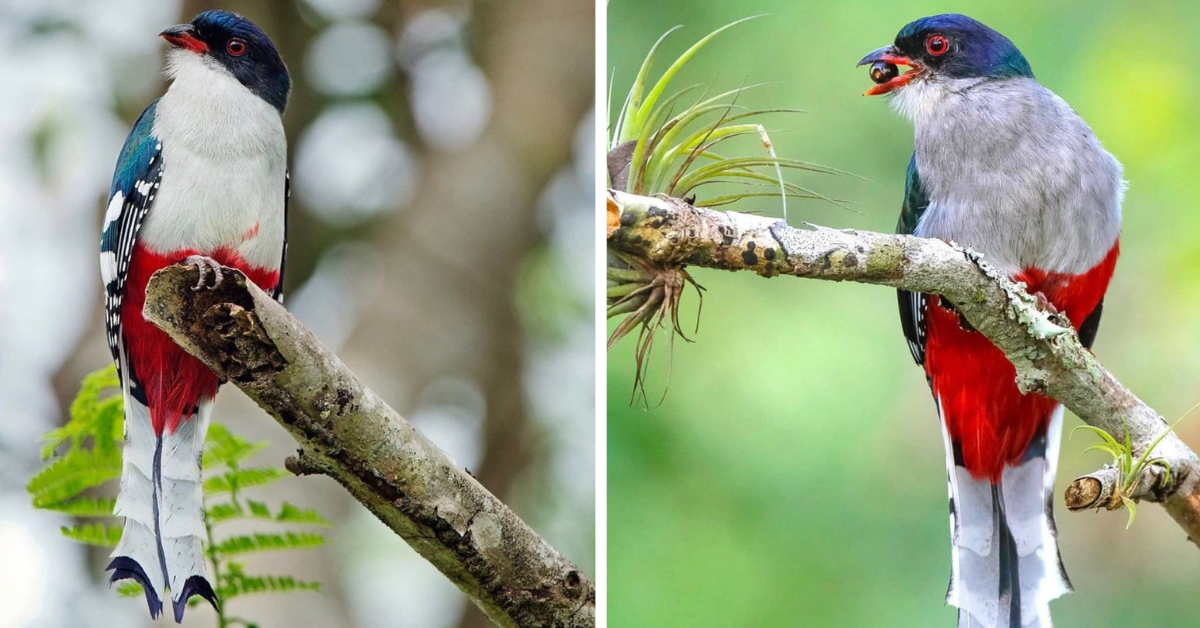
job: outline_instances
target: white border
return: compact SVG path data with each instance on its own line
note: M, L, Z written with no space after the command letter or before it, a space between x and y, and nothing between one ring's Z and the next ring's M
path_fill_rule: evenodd
M606 109L607 78L607 29L606 16L607 0L595 0L595 89L594 94L596 151L595 174L596 187L595 272L596 281L595 328L596 379L595 438L596 447L595 466L595 531L595 555L596 619L598 628L607 628L607 392L605 292L599 289L606 285L605 195L606 191L606 129L608 113Z

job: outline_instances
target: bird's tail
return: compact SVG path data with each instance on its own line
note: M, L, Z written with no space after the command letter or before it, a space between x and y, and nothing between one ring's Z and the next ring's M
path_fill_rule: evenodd
M156 434L152 426L149 407L126 393L124 461L115 514L125 517L123 534L107 569L113 571L111 581L130 578L143 586L152 619L162 613L164 591L170 589L175 620L181 622L188 599L198 594L217 607L217 598L208 580L201 540L205 537L200 459L211 412L211 400L200 401L195 414L182 418L176 430Z
M1020 464L1006 467L999 483L975 478L963 467L955 464L953 446L946 434L952 544L952 574L946 602L959 608L959 628L1052 628L1049 602L1072 590L1059 554L1052 508L1056 465L1060 443L1063 408L1057 405L1045 434L1033 441Z

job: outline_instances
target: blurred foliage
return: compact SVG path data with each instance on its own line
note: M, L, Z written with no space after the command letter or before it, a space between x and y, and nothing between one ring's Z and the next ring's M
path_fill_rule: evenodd
M275 511L265 503L245 497L244 490L265 487L290 475L285 469L274 467L247 467L242 464L270 443L252 442L237 436L220 423L210 424L202 459L204 473L205 545L221 606L216 618L219 628L236 625L255 627L254 621L226 615L229 600L244 595L269 592L320 591L321 583L299 580L289 575L248 575L241 560L246 554L274 550L302 550L322 546L323 535L289 529L293 526L329 526L317 512L285 502ZM120 476L122 463L119 445L123 437L123 406L121 394L106 394L121 386L113 366L88 374L71 406L69 422L46 435L42 455L49 463L26 485L36 507L65 513L86 520L61 529L64 536L81 543L107 548L115 547L121 536L121 523L111 523L116 499L91 495ZM216 525L240 519L287 525L283 532L239 534L222 537L213 536ZM142 596L142 586L125 580L117 587L121 596ZM195 597L189 602L193 607L201 602Z
M608 568L610 624L620 626L953 626L956 611L942 604L949 575L944 456L928 387L904 345L892 290L869 286L747 276L691 269L707 290L698 342L676 344L669 397L652 410L624 404L633 383L633 342L616 346L608 359ZM1179 416L1200 398L1200 236L1200 180L1193 175L1200 148L1200 85L1189 79L1191 49L1200 36L1200 5L1178 0L1143 6L1112 1L964 3L953 6L1011 37L1029 59L1039 80L1073 105L1126 167L1128 188L1121 260L1109 294L1095 352L1126 385L1166 416ZM912 145L912 128L881 100L859 96L872 82L855 64L864 53L890 42L907 21L946 10L945 3L793 2L786 1L637 3L626 0L608 5L609 67L615 70L614 94L626 93L648 49L664 31L682 23L683 42L750 14L769 14L722 36L719 54L698 55L675 80L726 89L764 81L782 82L741 96L745 107L804 109L771 134L778 154L837 167L869 178L823 178L821 192L855 202L860 216L822 202L789 207L790 220L887 232L894 229ZM1160 507L1141 508L1138 525L1125 532L1126 516L1069 514L1058 497L1057 518L1063 557L1077 592L1052 604L1057 625L1090 627L1194 624L1194 584L1200 576L1194 548ZM1096 460L1079 456L1087 444L1064 442L1058 484L1095 470ZM737 209L778 215L778 200L747 199ZM1178 431L1185 441L1200 447L1200 428L1185 422ZM666 360L658 360L649 376L662 383ZM685 49L676 41L661 50L669 58ZM685 317L693 315L696 300L684 299Z

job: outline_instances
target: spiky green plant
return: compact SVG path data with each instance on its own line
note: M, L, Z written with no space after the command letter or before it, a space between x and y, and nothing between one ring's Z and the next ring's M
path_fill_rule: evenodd
M284 502L277 509L247 496L245 491L263 488L291 474L281 467L247 467L244 463L270 443L249 441L230 432L223 424L211 424L202 458L204 477L203 489L206 526L205 552L211 563L216 592L223 603L217 613L217 627L242 626L255 628L253 620L228 615L228 601L244 595L272 592L320 591L320 584L286 575L255 575L246 573L243 557L260 551L312 549L321 545L325 537L306 530L312 526L329 526L317 512ZM115 547L121 535L120 524L112 520L115 498L100 495L121 474L121 443L123 435L123 407L121 395L116 393L119 382L113 366L87 375L71 407L68 423L46 435L42 455L48 464L30 480L27 487L35 507L60 512L83 521L61 528L62 535L85 544L108 548ZM219 525L237 519L248 519L272 525L273 530L248 534L216 535ZM140 584L125 582L117 587L123 596L142 596Z
M767 130L759 120L769 114L800 112L792 109L748 109L737 103L743 92L766 84L746 85L711 96L703 85L692 85L667 95L672 79L709 43L724 32L757 16L732 22L704 36L673 61L656 81L650 82L651 70L659 49L678 26L664 33L648 52L621 107L609 129L607 166L610 187L635 194L671 196L699 207L719 207L753 197L779 197L785 221L788 197L841 202L784 179L783 169L828 174L845 174L837 170L802 161L777 157ZM683 335L677 314L683 289L688 283L702 290L682 267L669 267L609 251L607 276L608 318L625 316L609 337L609 348L637 328L635 395L644 383L643 370L658 329L669 326L672 338ZM728 156L715 152L719 145L739 137L757 137L763 149L759 154ZM727 193L699 198L700 187L726 184ZM609 93L610 121L612 103Z
M678 26L668 31L651 47L609 132L609 165L610 186L632 193L646 195L662 194L678 198L688 198L701 186L720 183L742 184L743 190L696 201L695 206L714 207L757 196L780 196L786 214L786 197L833 200L812 190L784 180L781 173L783 168L827 174L845 174L840 171L804 161L777 157L765 127L756 120L768 114L801 112L794 109L748 110L736 102L744 91L768 85L764 83L747 85L710 96L702 85L692 85L667 96L667 90L677 73L710 42L725 31L760 16L753 16L736 21L717 29L698 41L676 59L647 91L650 72L658 50ZM765 154L727 157L713 151L716 146L732 139L747 136L760 138ZM694 100L687 106L680 105L694 94ZM764 191L762 187L774 187L775 191Z
M1127 424L1124 425L1124 442L1119 441L1112 435L1101 428L1089 425L1081 425L1074 428L1071 433L1071 438L1079 430L1093 433L1100 437L1101 442L1089 446L1080 454L1092 451L1101 451L1110 455L1114 460L1109 464L1117 471L1117 482L1107 503L1100 505L1112 511L1123 506L1128 510L1127 530L1131 526L1136 516L1136 502L1132 495L1135 487L1144 471L1150 467L1156 466L1162 469L1161 477L1157 480L1162 486L1169 486L1171 479L1171 465L1165 458L1151 457L1154 450L1175 428L1187 415L1186 412L1153 441L1139 457L1134 458L1130 432Z

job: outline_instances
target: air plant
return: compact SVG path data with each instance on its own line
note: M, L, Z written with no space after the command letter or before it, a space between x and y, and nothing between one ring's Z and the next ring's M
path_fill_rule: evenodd
M783 169L830 174L845 174L813 163L777 157L767 129L757 120L768 114L800 113L791 109L752 110L738 104L739 96L766 83L752 84L710 95L704 85L691 85L667 96L668 87L677 73L720 33L754 18L750 17L727 24L697 41L674 61L657 80L650 84L651 67L660 48L678 26L664 33L649 51L609 131L607 162L610 188L640 195L668 196L698 207L715 208L753 197L779 197L785 222L788 197L840 202L784 179ZM609 336L609 349L637 328L635 393L644 390L644 370L657 329L669 326L672 334L688 340L679 322L679 301L688 283L700 294L702 289L682 266L665 265L609 250L607 284L608 318L626 316ZM765 153L756 155L726 156L715 151L721 144L740 137L758 137ZM732 192L700 198L701 188L716 184L733 184Z
M1109 510L1114 510L1123 506L1129 510L1126 529L1131 526L1136 516L1136 502L1133 496L1134 491L1144 471L1151 467L1159 467L1162 471L1157 481L1160 486L1170 486L1172 467L1166 459L1159 457L1152 458L1151 454L1161 442L1192 411L1190 410L1172 424L1150 444L1142 454L1135 459L1128 425L1125 425L1124 442L1120 441L1103 429L1089 425L1081 425L1074 428L1071 435L1080 430L1088 431L1099 436L1102 442L1094 444L1086 448L1083 453L1095 450L1104 452L1112 456L1113 462L1109 464L1116 470L1117 479L1110 498L1102 506Z

